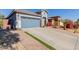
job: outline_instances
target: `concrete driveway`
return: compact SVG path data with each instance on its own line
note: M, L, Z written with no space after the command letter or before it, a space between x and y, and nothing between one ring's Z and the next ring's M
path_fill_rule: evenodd
M79 39L79 33L78 35L67 31L58 29L50 28L30 28L28 29L23 29L23 30L28 32L34 35L34 36L38 36L37 37L42 39L44 41L51 45L53 47L59 50L68 50L79 49L79 45L78 47L79 43L79 40L76 39ZM76 43L77 43L77 44L76 45Z

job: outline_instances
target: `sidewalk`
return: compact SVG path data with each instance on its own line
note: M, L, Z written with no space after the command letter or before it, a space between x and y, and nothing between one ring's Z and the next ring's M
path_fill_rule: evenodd
M20 41L17 43L12 46L17 50L47 50L49 49L44 46L44 45L37 41L33 38L26 34L22 31L18 30L14 31L10 31L14 33L18 33L19 35Z

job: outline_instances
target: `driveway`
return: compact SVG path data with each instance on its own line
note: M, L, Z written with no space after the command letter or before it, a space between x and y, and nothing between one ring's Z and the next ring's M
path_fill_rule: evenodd
M79 33L78 35L70 32L68 31L63 30L59 29L49 28L30 28L28 29L23 29L23 30L28 32L34 35L34 36L38 36L37 37L42 39L44 41L51 45L53 47L59 50L68 50L79 49L79 40L76 39L79 39ZM76 43L77 43L77 44L76 45Z

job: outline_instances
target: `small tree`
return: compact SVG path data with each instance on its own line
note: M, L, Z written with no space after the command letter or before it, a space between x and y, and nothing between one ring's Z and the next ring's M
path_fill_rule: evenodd
M78 26L79 28L79 20L78 18L76 22Z
M3 25L2 20L4 17L4 16L0 14L0 27L1 29Z
M76 23L75 21L74 30L75 28L74 33L76 33L78 28L79 28L79 19L77 19Z
M66 30L66 26L68 19L66 19L62 20L62 21L64 25L63 29L64 27L64 30Z

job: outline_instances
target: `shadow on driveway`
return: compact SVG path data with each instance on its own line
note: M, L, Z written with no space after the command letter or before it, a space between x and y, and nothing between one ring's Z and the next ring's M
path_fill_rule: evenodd
M19 34L17 33L13 33L9 30L0 30L0 48L7 49L15 50L15 48L11 46L14 44L15 44L20 41L19 38Z

